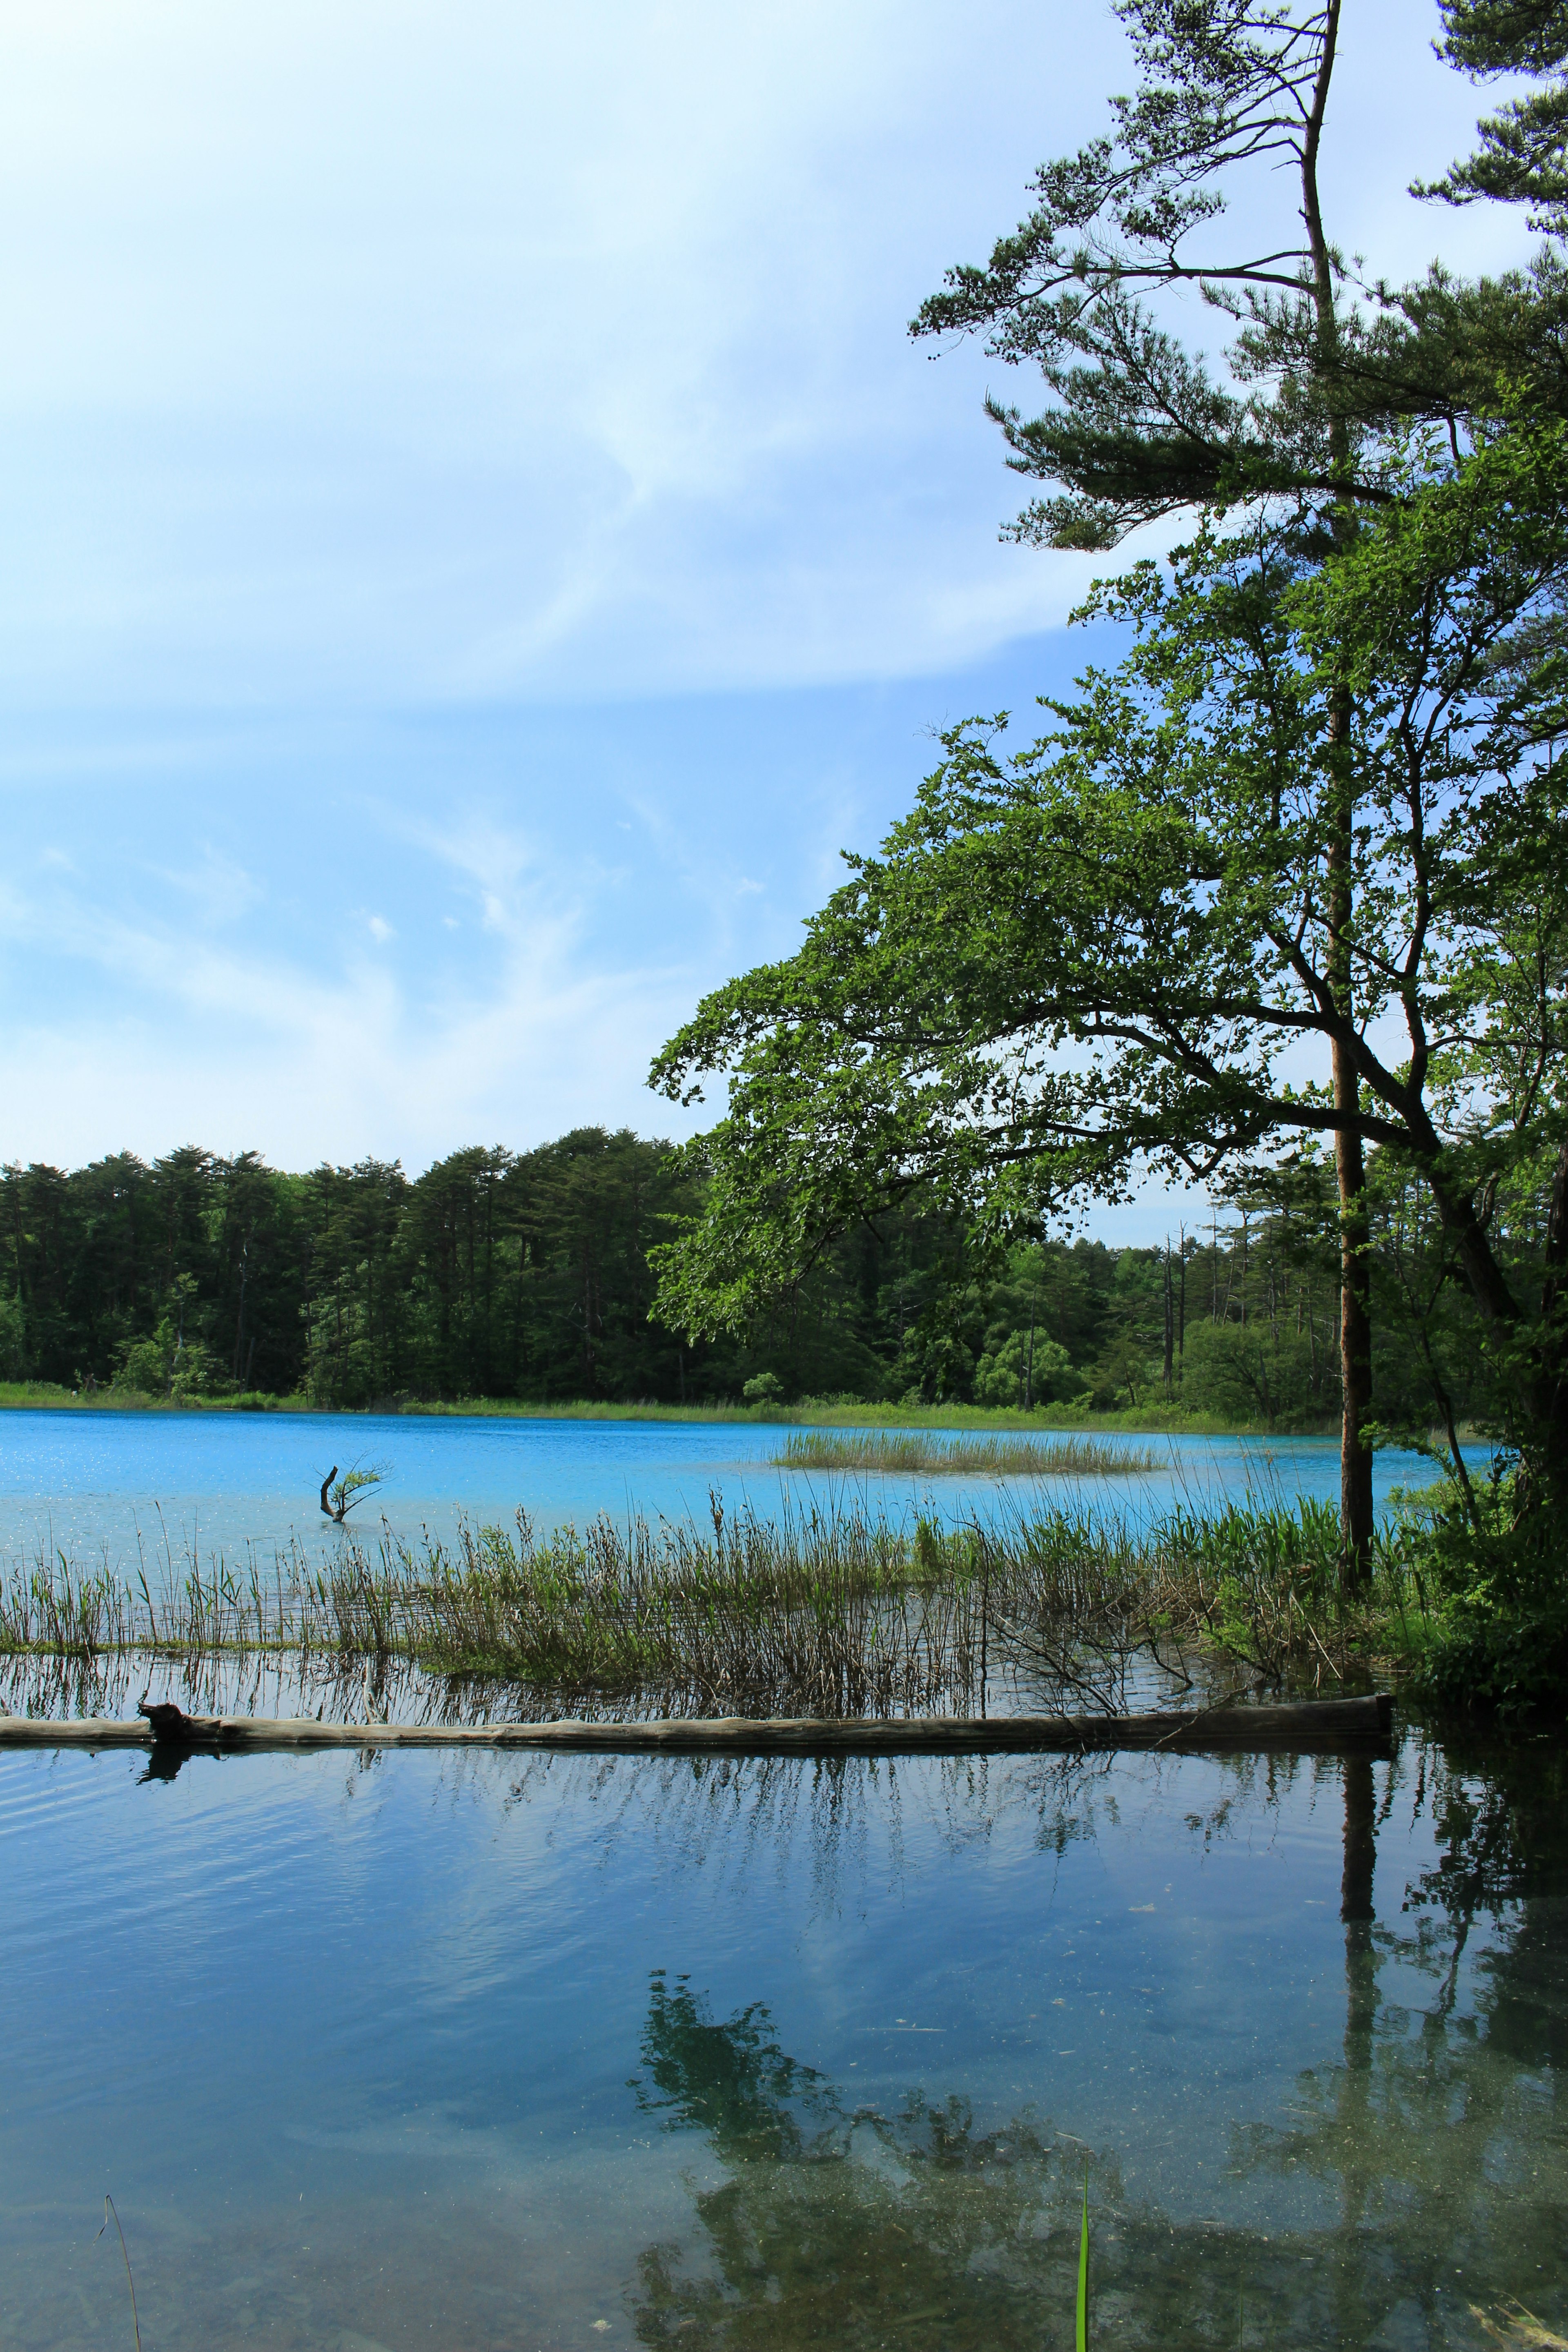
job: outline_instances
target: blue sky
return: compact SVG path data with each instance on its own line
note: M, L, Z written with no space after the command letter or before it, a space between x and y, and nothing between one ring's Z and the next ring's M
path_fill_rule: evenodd
M932 360L904 324L951 260L979 257L1023 209L1030 169L1093 131L1126 68L1110 18L1064 0L790 0L787 5L613 0L590 12L485 0L323 0L252 9L89 0L10 11L0 108L0 282L8 357L0 389L0 1157L75 1163L115 1148L257 1147L280 1165L395 1154L412 1169L474 1139L526 1147L589 1119L679 1134L690 1123L643 1088L647 1058L708 986L791 945L847 847L868 847L907 803L940 725L1062 687L1088 650L1062 624L1089 576L1080 559L1017 551L996 539L1017 488L979 410L988 382L1027 400L1031 388L968 350ZM1409 0L1346 0L1345 61L1328 168L1335 232L1387 275L1505 260L1525 249L1516 221L1412 205L1404 184L1468 144L1479 96L1428 56L1436 11ZM1118 1229L1163 1231L1168 1204L1152 1198ZM1283 208L1289 191L1262 181L1249 203Z

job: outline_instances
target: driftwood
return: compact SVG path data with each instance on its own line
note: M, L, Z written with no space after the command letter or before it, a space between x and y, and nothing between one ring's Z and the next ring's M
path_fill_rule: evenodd
M507 1748L585 1749L612 1753L725 1751L742 1754L897 1755L967 1752L1156 1750L1177 1752L1333 1752L1384 1746L1393 1732L1393 1701L1385 1696L1122 1716L1031 1716L900 1719L735 1718L604 1722L572 1720L463 1727L186 1716L174 1704L142 1704L142 1720L78 1719L67 1722L0 1716L0 1746L153 1747L168 1752L337 1748Z

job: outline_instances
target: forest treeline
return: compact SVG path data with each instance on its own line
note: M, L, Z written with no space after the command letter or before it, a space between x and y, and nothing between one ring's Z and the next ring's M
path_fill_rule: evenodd
M1331 1426L1338 1415L1339 1244L1328 1171L1306 1160L1258 1193L1219 1204L1201 1231L1173 1230L1168 1247L1111 1249L1088 1239L1018 1243L982 1263L951 1219L910 1202L856 1229L748 1337L693 1342L649 1318L657 1285L648 1255L702 1209L704 1176L670 1144L588 1127L524 1154L487 1147L459 1150L413 1179L395 1161L280 1172L249 1151L229 1159L190 1146L149 1163L123 1153L69 1172L38 1164L0 1170L0 1379L138 1391L155 1398L297 1397L321 1408L440 1400L700 1403L768 1393L1018 1407L1160 1408L1288 1429ZM1375 1397L1387 1424L1429 1426L1468 1411L1476 1351L1463 1297L1446 1281L1430 1207L1407 1175L1374 1192L1373 1270L1383 1297ZM1517 1244L1531 1246L1527 1202Z

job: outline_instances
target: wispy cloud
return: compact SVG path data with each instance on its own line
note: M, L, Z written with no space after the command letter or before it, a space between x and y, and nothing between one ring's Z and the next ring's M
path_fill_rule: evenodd
M671 972L636 968L574 971L562 954L562 934L511 909L502 965L482 988L452 989L437 999L406 991L384 963L342 946L330 969L129 919L104 904L60 889L31 904L10 893L0 917L8 941L93 966L101 977L95 1006L71 1019L13 1024L0 1043L0 1096L11 1103L49 1096L49 1147L55 1157L97 1157L115 1140L151 1153L190 1133L227 1148L259 1142L275 1158L359 1157L366 1149L423 1161L475 1137L538 1141L565 1124L595 1122L637 1088L651 1048L686 1009L686 991Z
M971 349L930 364L903 326L949 261L979 256L1022 209L1033 167L1096 128L1125 64L1110 12L1062 17L1029 1L769 0L746 11L707 0L674 11L633 0L592 12L414 0L390 16L367 0L246 12L103 0L87 43L68 11L27 11L0 98L0 194L30 228L0 256L10 359L0 390L0 480L9 557L0 583L0 688L16 706L259 709L318 699L573 698L813 684L948 668L1060 620L1082 584L1079 566L997 546L1012 488L978 405L996 366ZM1412 172L1438 168L1469 136L1475 93L1433 58L1417 0L1393 0L1348 25L1331 161L1336 232L1394 275L1421 268L1439 240L1456 262L1513 253L1526 233L1496 206L1439 217L1404 194ZM1289 209L1288 189L1263 174L1251 200Z

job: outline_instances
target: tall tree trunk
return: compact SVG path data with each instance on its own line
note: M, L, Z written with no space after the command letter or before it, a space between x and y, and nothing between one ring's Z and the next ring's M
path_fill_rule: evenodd
M1342 1272L1341 1354L1343 1412L1342 1451L1342 1555L1346 1583L1362 1584L1370 1577L1373 1528L1371 1452L1363 1435L1372 1402L1369 1252L1363 1193L1364 1170L1361 1138L1342 1125L1336 1131ZM1302 152L1302 216L1308 237L1317 321L1316 374L1328 400L1331 471L1336 479L1349 477L1352 452L1348 425L1334 398L1342 357L1332 253L1322 225L1317 174L1319 148L1337 48L1341 0L1326 0L1320 67ZM1335 692L1328 717L1327 853L1330 937L1325 973L1339 1013L1348 1024L1354 1019L1353 974L1351 951L1355 793L1351 740L1352 705L1348 689ZM1336 1040L1331 1053L1335 1108L1352 1115L1358 1105L1358 1082L1347 1045ZM1342 498L1332 509L1331 528L1336 550L1349 546L1357 528L1351 501Z
M1568 1495L1568 1335L1565 1331L1565 1280L1568 1276L1568 1143L1560 1148L1549 1202L1544 1244L1541 1343L1531 1398L1532 1417L1542 1434L1540 1484L1560 1502Z
M1184 1224L1179 1233L1179 1285L1177 1307L1177 1342L1178 1386L1184 1386L1184 1340L1186 1277L1187 1263Z
M1370 1580L1374 1526L1372 1448L1364 1433L1372 1408L1372 1336L1370 1308L1370 1233L1364 1198L1364 1159L1360 1134L1342 1126L1336 1134L1335 1157L1340 1208L1341 1269L1342 1485L1342 1534L1343 1571L1347 1583L1359 1586ZM1347 1048L1336 1043L1333 1049L1333 1079L1336 1108L1354 1109L1359 1082Z

